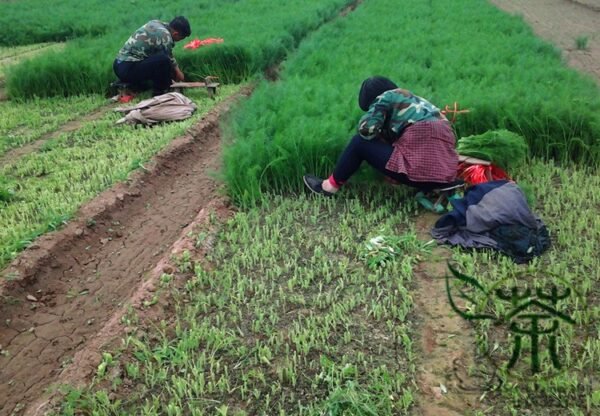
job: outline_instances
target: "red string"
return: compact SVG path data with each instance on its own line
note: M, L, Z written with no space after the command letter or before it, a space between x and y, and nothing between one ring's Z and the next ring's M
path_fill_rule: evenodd
M507 173L504 170L494 164L488 165L471 164L463 162L459 164L457 176L464 180L467 184L472 185L483 183L490 181L506 179L507 180L511 179Z
M221 38L206 38L206 39L199 40L201 39L195 39L191 41L184 45L184 49L196 49L202 46L203 46L215 43L223 43L223 39Z

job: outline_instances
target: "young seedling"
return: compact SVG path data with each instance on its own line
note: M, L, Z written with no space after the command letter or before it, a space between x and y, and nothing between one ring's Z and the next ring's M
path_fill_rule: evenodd
M588 36L584 36L582 35L575 38L575 45L578 50L587 50L588 48L588 44L589 40Z

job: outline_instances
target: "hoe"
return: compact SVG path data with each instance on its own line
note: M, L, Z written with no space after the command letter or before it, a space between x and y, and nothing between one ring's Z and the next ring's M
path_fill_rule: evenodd
M217 88L220 84L217 82L217 77L213 76L206 76L203 82L173 82L170 87L171 91L182 93L185 89L192 88L206 88L209 97L213 99L217 92ZM115 81L110 86L108 96L112 97L113 101L126 102L130 101L133 96L133 91L130 84L119 81Z

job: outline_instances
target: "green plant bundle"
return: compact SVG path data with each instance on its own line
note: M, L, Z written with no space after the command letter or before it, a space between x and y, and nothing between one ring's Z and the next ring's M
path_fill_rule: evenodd
M254 72L252 55L246 47L235 45L226 44L200 48L200 50L188 51L184 51L178 54L178 63L181 67L186 69L186 79L199 81L204 79L208 75L218 77L220 82L227 83L238 83L249 77Z
M208 75L218 76L221 83L237 83L259 70L282 60L290 50L306 35L355 0L329 0L317 2L294 0L283 2L275 0L252 0L221 2L209 1L200 4L196 1L186 0L176 6L166 6L157 2L144 3L143 13L135 12L124 22L116 25L105 35L98 38L85 37L68 42L64 51L54 54L44 54L10 68L6 72L7 93L12 98L23 98L53 96L65 96L89 92L102 93L115 78L112 68L113 61L118 51L132 32L152 18L156 18L167 21L176 15L183 14L190 20L193 35L179 44L173 52L188 80L199 80ZM196 50L184 50L181 44L196 37L221 37L225 43L206 46ZM121 17L117 9L115 16Z
M158 0L144 0L143 4L135 0L126 2L119 0L87 0L83 8L81 2L70 0L54 1L50 8L47 1L41 0L20 0L13 2L3 2L0 17L0 24L3 28L0 38L0 45L7 46L25 45L44 42L62 42L81 37L95 37L120 30L124 27L140 23L136 21L161 15L166 6ZM196 9L203 9L209 4L218 2L212 0L194 1Z
M283 191L302 189L302 174L311 173L326 176L330 174L341 151L354 133L361 112L356 104L361 81L370 76L384 75L443 109L455 102L469 113L458 114L454 126L458 137L480 134L489 130L506 129L524 137L532 154L563 161L572 160L597 164L600 159L600 96L597 85L564 66L557 51L551 46L535 38L522 19L506 15L488 3L472 0L416 2L398 14L389 12L398 6L393 0L372 0L362 3L350 14L324 26L304 41L295 54L286 61L278 83L262 83L236 117L231 133L232 143L225 151L225 175L232 197L242 204L255 202L264 190ZM378 29L364 31L365 26Z
M528 154L528 147L526 141L521 135L505 130L491 130L479 135L475 135L459 138L457 146L457 152L461 155L473 157L489 161L506 170L519 166L524 163Z

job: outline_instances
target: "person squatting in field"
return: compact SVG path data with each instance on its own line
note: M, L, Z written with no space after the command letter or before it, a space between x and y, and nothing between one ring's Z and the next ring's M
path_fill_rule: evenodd
M358 125L358 134L353 137L341 155L331 175L326 180L310 174L303 176L305 185L314 193L331 196L355 173L364 161L394 181L425 191L446 187L455 183L458 163L458 155L455 149L455 136L449 122L439 109L426 100L404 89L398 88L390 79L377 76L366 79L362 84L359 94L359 106L365 113L361 118Z
M154 20L150 21L135 31L120 50L113 64L113 69L120 81L132 84L140 90L146 81L151 81L153 85L153 95L159 95L167 92L173 79L177 81L184 81L184 76L172 54L172 50L176 42L188 37L191 33L190 23L184 16L177 16L169 23Z

